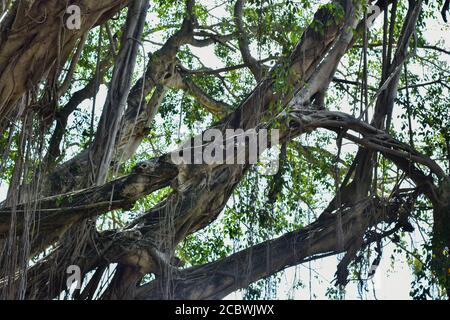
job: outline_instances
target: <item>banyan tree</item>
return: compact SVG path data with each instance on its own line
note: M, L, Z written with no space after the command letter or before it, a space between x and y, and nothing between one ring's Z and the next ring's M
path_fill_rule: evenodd
M294 299L301 290L313 295L314 262L324 260L333 271L333 280L321 283L330 298L345 298L347 288L354 286L361 298L372 297L373 279L381 262L400 260L412 279L408 290L412 298L447 299L450 295L450 165L449 31L448 27L449 1L275 0L8 0L1 2L0 43L0 298L8 299L222 299L233 293L245 299L277 298L281 288L288 288ZM225 161L175 161L173 155L193 149L201 155L231 139L232 150L243 146L243 162L235 152ZM268 144L259 144L245 136L249 132L268 134ZM300 277L283 277L299 271Z

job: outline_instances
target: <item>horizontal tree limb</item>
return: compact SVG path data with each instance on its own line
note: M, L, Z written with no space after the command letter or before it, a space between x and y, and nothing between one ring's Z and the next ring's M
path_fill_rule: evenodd
M58 239L61 233L74 223L83 219L99 215L115 209L130 209L135 201L144 196L169 185L172 179L176 177L178 169L162 157L139 163L130 174L99 186L41 199L34 203L25 203L12 208L0 208L0 239L6 237L10 229L11 218L14 216L16 220L16 232L23 232L24 218L31 208L36 220L35 234L29 236L37 238L32 244L40 247L49 245Z
M346 208L342 210L343 247L339 245L338 236L338 224L337 215L318 220L304 228L286 234L276 239L263 242L222 259L214 262L181 270L174 270L169 274L170 281L166 282L167 278L161 277L144 285L137 290L137 299L190 299L194 300L215 299L220 299L237 290L247 287L250 283L274 274L286 268L323 257L323 255L337 254L347 250L359 234L382 222L393 223L397 217L398 206L388 204L376 199L366 199L352 207Z

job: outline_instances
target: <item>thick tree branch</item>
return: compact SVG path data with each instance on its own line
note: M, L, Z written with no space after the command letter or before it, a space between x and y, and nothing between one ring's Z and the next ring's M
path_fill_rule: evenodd
M120 121L127 102L128 95L130 90L132 77L139 47L139 42L144 28L147 11L149 4L148 0L132 0L128 10L128 14L124 32L121 39L121 47L116 60L106 100L94 139L89 151L89 160L91 176L91 181L97 185L102 184L106 179L115 148L116 137L120 129Z
M397 204L384 203L378 199L366 199L355 206L343 209L342 222L344 233L344 248L339 247L337 239L337 216L331 216L326 219L321 219L302 229L288 233L279 238L261 243L220 260L211 263L173 272L168 283L164 277L153 281L137 289L137 299L159 299L163 298L200 300L207 299L220 299L237 290L246 287L253 282L276 273L288 267L300 264L307 260L319 259L323 255L336 254L348 249L361 232L365 233L372 227L383 221L389 223L396 221L399 208Z

